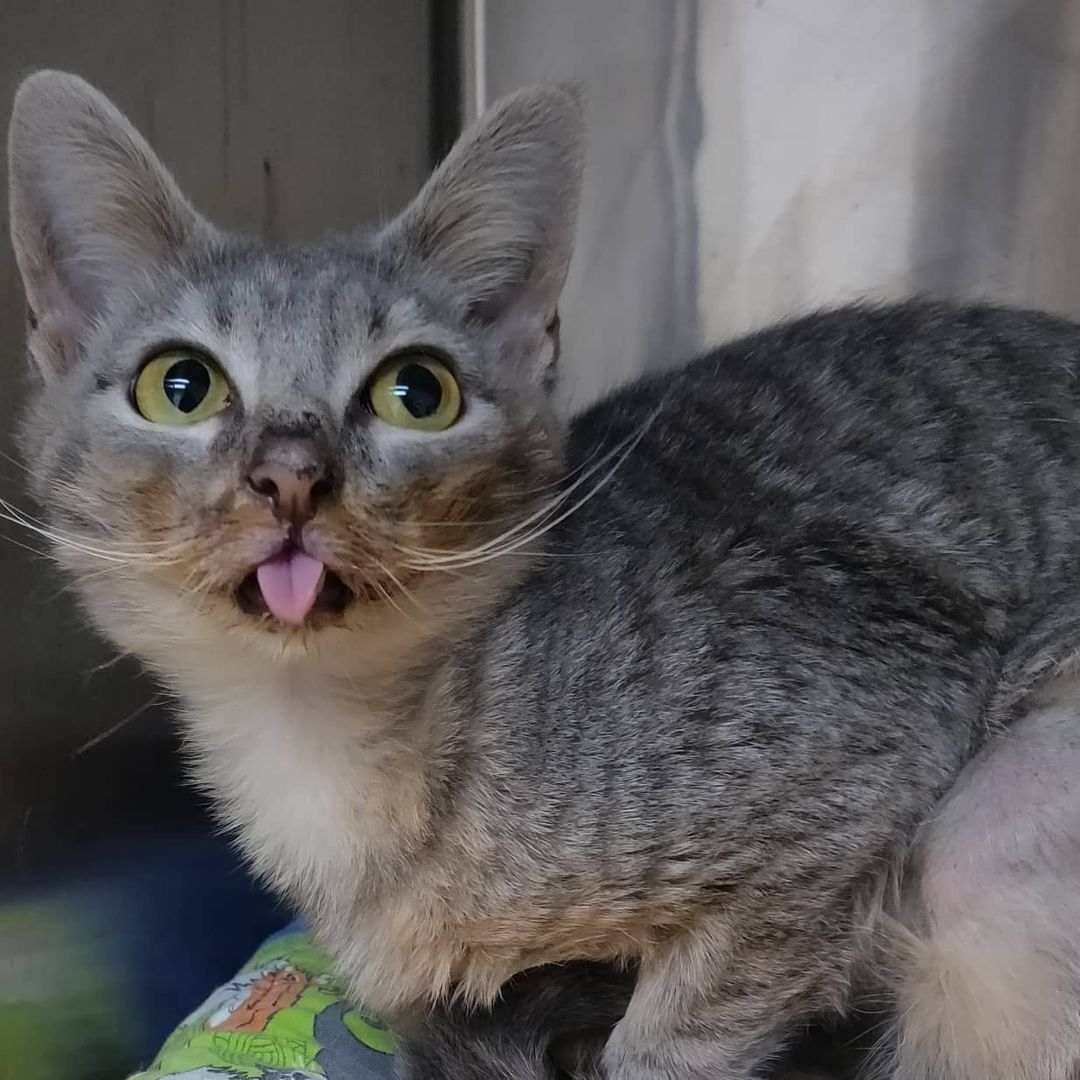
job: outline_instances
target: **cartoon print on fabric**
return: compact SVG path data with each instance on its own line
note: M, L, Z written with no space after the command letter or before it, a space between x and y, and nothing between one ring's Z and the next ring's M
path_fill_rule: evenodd
M214 992L169 1038L152 1066L131 1080L373 1080L388 1080L392 1075L393 1035L376 1021L349 1007L338 991L326 957L301 933L286 933L268 941L238 976Z

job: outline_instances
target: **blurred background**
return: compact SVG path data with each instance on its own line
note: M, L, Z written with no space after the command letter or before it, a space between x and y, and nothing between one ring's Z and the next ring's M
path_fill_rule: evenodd
M563 304L563 405L575 409L641 370L680 362L707 343L819 305L865 296L987 296L1080 315L1080 3L1064 0L419 0L7 0L0 8L0 87L6 107L21 76L42 65L77 71L108 93L146 134L199 208L224 225L283 242L390 216L410 197L461 127L495 97L525 83L571 77L584 81L588 104L588 164L579 242ZM12 1075L16 1044L37 1063L17 1078L114 1076L149 1056L168 1029L286 918L248 879L182 779L169 703L149 680L82 629L71 599L27 536L3 526L0 692L0 1079ZM0 260L0 496L27 505L10 438L22 386L22 295L7 248ZM71 1007L45 1039L32 1000L47 1000L57 982L66 985Z

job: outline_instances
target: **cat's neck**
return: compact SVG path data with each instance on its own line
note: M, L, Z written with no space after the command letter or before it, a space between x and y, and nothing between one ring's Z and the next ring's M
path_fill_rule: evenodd
M257 870L304 906L348 903L352 899L338 895L344 881L361 890L373 888L425 843L431 811L429 796L439 755L431 752L435 733L421 706L426 681L359 661L348 674L321 658L301 655L271 659L247 654L189 665L180 681L197 780L211 791L225 823L237 832L243 848Z

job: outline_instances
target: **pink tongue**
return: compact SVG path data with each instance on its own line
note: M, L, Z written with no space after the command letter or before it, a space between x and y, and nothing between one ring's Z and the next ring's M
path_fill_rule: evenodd
M296 549L292 549L259 565L256 572L259 586L264 600L271 613L282 622L298 625L304 621L314 605L324 579L325 568L322 562Z

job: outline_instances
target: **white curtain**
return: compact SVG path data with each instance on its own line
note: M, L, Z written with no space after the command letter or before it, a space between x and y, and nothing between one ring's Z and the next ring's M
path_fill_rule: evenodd
M578 250L563 304L567 399L577 406L639 371L682 360L700 347L789 314L857 297L893 297L912 293L993 298L1080 315L1080 2L1060 0L474 0L468 7L466 56L472 105L525 83L569 76L584 79L588 96L589 160Z

